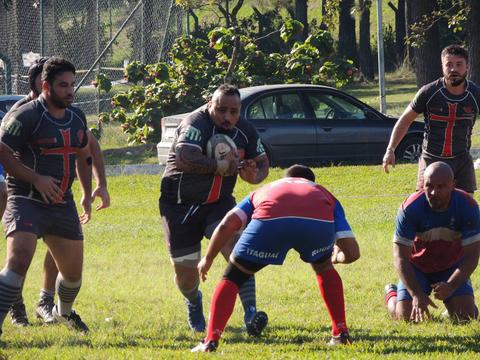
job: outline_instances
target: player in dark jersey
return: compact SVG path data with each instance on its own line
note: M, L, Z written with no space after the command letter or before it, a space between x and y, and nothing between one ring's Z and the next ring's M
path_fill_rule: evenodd
M88 327L72 309L73 303L80 289L83 263L83 236L81 225L89 221L91 214L91 159L87 145L86 118L79 109L71 108L75 78L75 67L65 59L52 57L44 65L42 76L42 93L40 97L9 113L3 121L0 131L0 160L4 165L8 174L7 181L9 195L4 218L4 228L7 239L7 261L5 266L0 272L0 324L2 324L11 305L20 295L24 279L35 250L37 238L43 238L56 262L60 271L56 284L59 300L53 311L55 318L81 331L88 331ZM81 204L84 211L79 218L74 201L71 186L77 170L83 195Z
M457 45L451 45L442 50L441 54L443 77L422 87L397 122L392 132L389 144L383 159L383 168L388 174L388 165L395 165L395 150L405 135L410 125L421 112L425 117L425 131L421 157L419 161L418 179L416 189L420 191L423 187L423 174L426 166L440 160L449 164L454 172L457 187L469 193L473 193L476 189L476 181L472 158L469 153L471 142L471 136L476 117L479 112L480 98L480 89L472 82L465 79L469 68L467 51Z
M245 181L255 184L261 182L268 174L269 163L257 132L252 124L240 117L241 100L238 89L230 85L222 85L214 93L208 105L188 115L177 128L175 138L171 147L161 185L160 211L164 228L164 234L176 275L175 282L186 300L189 325L194 331L203 332L205 328L205 321L202 305L202 295L199 289L199 277L196 268L200 259L201 241L204 236L209 239L215 227L227 212L236 204L232 194L238 175ZM253 277L241 290L240 296L245 310L245 321L248 333L252 335L259 335L262 329L256 326L256 316L255 283ZM206 145L211 136L217 133L223 133L232 138L236 145L238 153L231 152L226 159L218 160L206 156ZM223 249L224 256L228 259L233 243ZM238 170L241 159L243 166Z
M40 292L40 298L36 310L36 315L48 325L55 322L52 312L54 306L55 282L58 274L58 270L54 260L47 250L45 257L44 264L44 275L43 286ZM88 144L91 155L93 160L92 165L96 183L96 187L92 194L92 203L95 197L100 197L101 203L95 208L98 210L109 207L110 201L108 190L102 153L99 143L90 130L87 130ZM42 85L41 76L44 64L48 59L48 57L41 57L35 61L29 69L28 74L29 85L31 91L26 97L20 100L11 107L10 111L15 110L21 106L28 103L33 100L37 99L42 91ZM25 326L29 324L24 302L21 296L19 300L13 304L10 312L12 317L12 323L21 326Z
M387 285L386 300L387 307L392 318L421 322L429 315L428 306L437 307L429 297L432 291L435 298L443 301L451 318L465 320L478 317L478 311L475 305L472 286L469 278L477 266L480 252L480 218L478 206L474 199L465 192L454 187L453 171L445 162L436 162L426 167L424 189L408 197L398 211L394 239L394 263L400 278L399 286Z
M204 281L215 258L227 240L238 231L245 228L233 251L222 280L217 286L211 302L207 336L192 352L210 352L216 350L221 335L233 311L239 287L258 271L271 264L282 265L289 249L296 249L303 261L311 264L316 274L318 285L332 321L332 338L329 345L351 344L352 340L349 335L346 320L342 280L332 264L332 254L336 242L341 251L336 254L337 259L342 255L341 263L351 263L360 257L359 247L347 221L342 207L338 200L324 188L315 183L315 175L307 166L295 165L287 170L286 177L264 186L249 195L225 216L214 232L206 254L198 265L199 274Z

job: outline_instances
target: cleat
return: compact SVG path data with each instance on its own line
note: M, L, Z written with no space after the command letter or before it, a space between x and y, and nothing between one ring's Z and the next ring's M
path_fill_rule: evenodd
M58 311L57 305L56 307L55 305L52 311L52 314L56 321L60 323L63 323L75 330L85 333L86 333L90 330L89 329L86 324L82 321L79 315L78 315L73 309L69 315L61 315Z
M250 320L245 322L248 335L253 336L260 336L265 327L267 326L268 322L268 317L266 313L262 311L258 312L255 312L251 318Z
M11 306L10 311L11 316L12 320L11 321L14 325L23 327L26 326L30 325L26 312L25 306L22 299L21 301L16 303Z
M191 329L197 332L204 332L206 328L206 323L205 318L203 312L202 297L202 293L198 290L197 300L193 303L192 303L186 299L185 302L187 306L188 318L188 323Z
M217 350L218 346L218 341L211 340L209 341L204 340L195 347L191 349L191 352L214 352Z
M52 297L44 297L39 300L38 305L37 303L36 314L37 318L41 319L45 324L52 324L57 322L52 313L52 312L54 305L54 301Z
M336 336L332 336L332 337L328 343L329 346L346 345L348 345L352 344L353 341L348 332L343 332Z

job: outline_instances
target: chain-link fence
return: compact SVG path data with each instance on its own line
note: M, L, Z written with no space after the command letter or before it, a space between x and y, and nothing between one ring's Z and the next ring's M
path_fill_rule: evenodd
M124 67L131 61L137 60L147 63L167 60L167 54L174 40L184 32L184 12L175 5L175 0L87 0L80 1L61 0L13 0L6 10L0 1L0 94L10 93L25 94L29 92L27 74L29 63L40 55L47 56L55 55L62 56L71 61L77 67L77 83L83 80L76 96L76 104L87 114L108 110L111 94L99 94L91 83L99 72L106 74L114 83L113 91L126 89L123 79Z

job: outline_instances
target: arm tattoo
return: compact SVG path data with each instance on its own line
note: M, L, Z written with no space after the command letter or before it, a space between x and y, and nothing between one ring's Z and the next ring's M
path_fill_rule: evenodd
M177 146L175 152L176 150L176 165L179 170L189 173L206 174L216 173L215 172L217 168L217 163L215 159L211 159L206 156L197 148L190 146Z
M256 159L255 158L258 171L256 179L257 184L261 182L268 176L269 170L269 161L267 155L263 155Z

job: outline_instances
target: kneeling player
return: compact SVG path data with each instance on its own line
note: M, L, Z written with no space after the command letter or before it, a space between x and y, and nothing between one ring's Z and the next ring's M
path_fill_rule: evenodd
M428 306L437 307L429 297L432 291L435 298L444 302L450 316L454 319L465 320L479 316L474 301L473 290L469 278L477 266L480 252L480 222L478 205L468 193L455 188L454 175L449 165L443 162L435 162L426 168L424 176L424 189L412 195L404 201L398 212L394 240L394 263L400 278L398 286L391 284L386 287L386 305L392 318L422 322L429 316Z
M247 225L233 251L222 281L218 284L212 299L207 334L203 341L191 351L196 352L210 352L216 350L221 335L233 310L239 288L255 273L269 264L282 265L288 251L293 248L299 253L303 261L311 264L316 274L319 287L332 321L332 345L352 343L346 323L342 281L332 264L332 253L336 242L339 249L335 253L335 261L345 263L353 262L360 257L358 245L347 222L341 204L326 189L314 183L315 177L311 169L300 165L294 165L287 170L286 178L271 183L252 193L227 214L214 232L206 254L198 266L200 276L204 281L214 259L225 243L233 234ZM266 322L268 318L264 315L256 320Z

